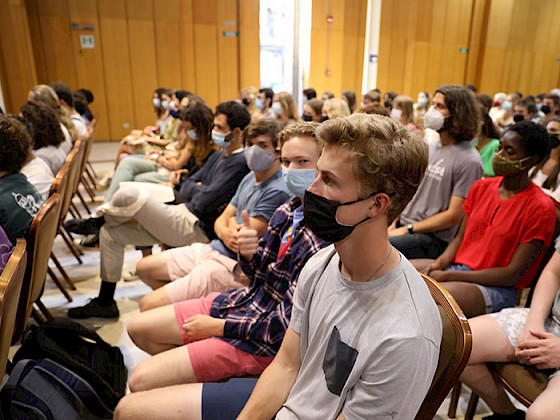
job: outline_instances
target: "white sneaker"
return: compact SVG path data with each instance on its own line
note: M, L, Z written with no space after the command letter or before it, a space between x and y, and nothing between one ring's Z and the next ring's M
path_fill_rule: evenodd
M135 270L133 271L124 272L122 275L123 280L127 282L129 282L139 280L139 277L136 271Z
M97 187L98 187L103 189L108 188L112 179L114 175L114 169L112 169L105 173L105 174L99 182L98 180Z

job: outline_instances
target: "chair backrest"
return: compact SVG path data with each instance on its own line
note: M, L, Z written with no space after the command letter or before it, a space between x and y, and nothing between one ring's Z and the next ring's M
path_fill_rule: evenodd
M436 281L425 275L421 274L427 285L440 311L443 329L442 340L437 369L429 390L416 416L416 420L432 419L443 401L467 364L472 345L472 336L468 322L462 311L452 296Z
M33 220L28 237L28 262L19 302L16 330L16 337L22 332L26 322L31 314L34 302L41 296L46 277L48 265L55 237L57 232L60 215L61 199L60 194L55 193L44 203Z
M72 169L71 183L72 195L77 191L83 169L83 162L85 150L87 143L86 138L81 138L76 141L74 148L77 150L72 159L73 168Z
M70 204L71 194L70 187L71 181L72 172L71 174L72 166L71 168L72 162L67 159L65 163L58 173L52 186L50 191L50 195L56 193L60 194L61 198L61 219L65 216L68 211L68 208Z
M18 306L27 260L26 241L23 239L18 239L15 248L4 269L0 275L0 382L3 377L6 370L7 362L15 324Z

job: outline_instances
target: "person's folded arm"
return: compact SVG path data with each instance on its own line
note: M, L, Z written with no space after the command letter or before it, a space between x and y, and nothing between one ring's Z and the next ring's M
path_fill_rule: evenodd
M438 272L439 276L435 277L437 281L451 281L475 283L486 286L499 286L512 287L519 283L533 264L537 259L544 247L544 242L540 240L533 240L528 243L520 243L516 248L508 265L504 267L495 267L481 270L469 271L450 271Z
M247 403L238 417L238 420L246 420L269 419L273 418L287 398L295 382L301 364L300 355L300 335L289 327L285 335L280 349L272 362L265 370L260 377Z

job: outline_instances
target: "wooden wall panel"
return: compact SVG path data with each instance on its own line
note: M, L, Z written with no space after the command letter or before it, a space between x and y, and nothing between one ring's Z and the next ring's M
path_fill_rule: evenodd
M24 2L17 0L0 0L0 26L1 30L0 43L0 72L3 95L6 107L5 111L17 114L21 106L25 103L29 89L37 82L28 21L26 9Z
M237 0L218 0L216 33L218 48L218 55L219 59L218 72L219 82L218 80L219 91L218 98L219 102L237 98L240 89L239 82L239 40L238 36L230 36L232 32L239 33L239 20L237 6Z
M135 114L133 104L133 96L131 80L131 69L125 4L124 0L98 0L99 17L106 92L108 107L108 113L107 118L109 123L111 139L119 139L129 133L131 129L135 128Z
M214 107L220 102L219 95L218 52L217 29L217 0L212 0L201 2L195 0L193 4L193 14L195 49L195 61L196 93L202 97L210 107Z
M181 77L181 84L182 88L193 92L197 92L196 76L195 71L195 46L194 37L193 14L193 0L181 0L179 14L180 12L180 42L181 48L179 52Z
M239 2L239 53L239 84L240 88L251 86L260 87L260 49L259 0L243 0Z

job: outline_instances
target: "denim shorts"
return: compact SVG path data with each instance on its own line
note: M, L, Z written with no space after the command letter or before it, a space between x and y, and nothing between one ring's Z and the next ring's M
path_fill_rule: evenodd
M491 286L485 286L473 283L481 292L483 296L487 313L498 312L503 309L515 306L518 294L518 290L513 287ZM453 263L444 270L449 271L472 271L471 268L463 264L457 264Z

